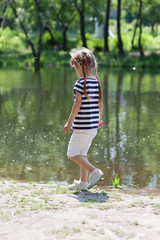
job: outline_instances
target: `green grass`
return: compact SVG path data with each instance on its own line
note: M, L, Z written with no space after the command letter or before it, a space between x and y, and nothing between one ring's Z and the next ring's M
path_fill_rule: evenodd
M20 214L20 213L28 210L33 211L41 210L46 209L57 209L57 206L53 203L52 202L53 195L58 194L62 194L69 193L69 191L67 187L62 185L48 185L46 190L44 186L40 186L35 183L30 183L30 186L19 185L17 182L16 185L13 181L9 182L5 182L1 180L2 183L0 193L0 197L4 195L8 196L6 199L6 203L7 205L9 210L13 210L15 215L16 214ZM11 215L7 212L7 213L0 212L0 219L2 219L2 221L8 221L11 219ZM66 204L63 200L61 204L65 205ZM52 191L49 190L52 189Z
M150 69L154 70L159 68L160 66L160 55L155 53L151 53L151 54L144 57L136 56L130 53L131 52L126 52L124 56L119 56L118 53L112 52L108 53L100 52L94 52L98 62L98 65L101 67L126 69L127 68L128 70L133 71L133 66L135 69L135 71L143 69ZM30 68L34 67L34 59L31 53L21 54L15 53L17 54L8 54L2 53L0 59L0 67L7 67ZM70 60L69 52L50 50L46 50L42 52L41 59L41 67L52 67L69 66L69 62Z
M123 236L124 238L124 231L123 233L121 229L115 229L117 230L113 230L117 236L118 237L122 238Z
M3 213L4 212L0 213L0 218L3 222L7 222L10 221L11 217L11 213L9 212L5 212Z
M120 180L118 176L118 174L115 174L117 175L113 178L115 179L112 179L112 184L114 188L120 187L119 186Z
M114 206L109 204L107 205L106 205L100 204L102 205L98 205L98 209L102 210L106 210L114 208Z

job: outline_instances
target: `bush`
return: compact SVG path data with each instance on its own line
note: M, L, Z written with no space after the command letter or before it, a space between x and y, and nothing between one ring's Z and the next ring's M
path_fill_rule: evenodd
M55 47L55 44L58 48L58 49L62 47L63 41L62 33L57 31L55 32L53 32L54 42L55 40L54 45ZM50 49L51 47L51 38L49 33L47 32L45 32L42 37L42 44L44 49Z
M2 28L0 28L0 52L11 53L15 53L24 52L25 50L25 38L24 34L20 32L16 32L15 30L12 30L8 27L4 29Z
M109 48L110 50L115 52L116 54L118 51L118 47L117 49L118 41L117 36L114 37L116 38L113 38L109 37Z
M55 41L55 45L62 45L63 41L62 33L57 31L55 32L53 32L53 34Z
M42 44L44 49L49 49L51 46L51 38L49 33L47 32L45 32L42 37Z
M93 49L97 51L103 51L104 47L104 40L101 38L96 38L92 35L88 33L86 33L87 45L89 49Z
M158 37L154 38L151 34L145 33L143 33L142 36L142 43L143 47L145 50L149 50L151 51L159 48L160 47L160 37ZM158 40L159 38L159 41L156 40Z
M125 51L131 51L132 45L131 47L131 42L132 38L131 40L131 35L127 34L123 34L122 37L123 44L124 50Z

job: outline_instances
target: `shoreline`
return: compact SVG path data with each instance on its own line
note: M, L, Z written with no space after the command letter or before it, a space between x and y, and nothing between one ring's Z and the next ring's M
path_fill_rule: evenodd
M154 52L146 53L144 57L138 56L140 55L136 52L125 52L125 56L119 56L117 53L113 52L107 53L107 54L102 51L103 52L95 52L95 55L98 60L98 65L101 67L109 68L114 69L127 69L142 71L146 70L149 71L157 70L158 72L160 65L160 53L158 52ZM15 68L13 67L26 68L34 68L34 57L33 57L31 52L21 53L16 53L11 52L13 53L1 53L0 68L6 67L10 67ZM40 65L40 69L42 69L46 67L68 67L70 59L69 52L59 51L54 50L48 51L47 50L42 53L41 58Z
M98 240L105 239L109 240L122 239L141 239L148 240L152 239L157 240L160 238L160 198L159 189L151 191L144 189L132 189L132 192L127 189L117 189L105 188L101 186L95 187L89 191L81 192L68 190L67 186L49 183L23 183L12 181L0 181L0 239L7 240L15 240L19 239L28 240L49 240L68 239L85 240L89 237Z

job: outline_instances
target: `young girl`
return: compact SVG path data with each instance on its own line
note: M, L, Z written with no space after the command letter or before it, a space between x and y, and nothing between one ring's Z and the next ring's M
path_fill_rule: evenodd
M71 56L70 65L75 69L76 73L80 79L75 82L74 89L74 103L68 120L64 127L64 133L66 133L73 129L73 133L69 142L67 156L78 164L80 165L81 177L79 181L75 180L73 184L69 185L69 189L73 189L86 190L92 188L102 176L103 172L99 169L95 168L92 164L88 162L87 153L91 145L93 138L96 136L98 127L102 125L102 92L100 84L98 79L97 72L97 63L95 58L92 52L84 47L79 49L73 49L70 53ZM96 78L93 77L92 72L93 71L95 72ZM88 172L90 173L89 178L88 177Z

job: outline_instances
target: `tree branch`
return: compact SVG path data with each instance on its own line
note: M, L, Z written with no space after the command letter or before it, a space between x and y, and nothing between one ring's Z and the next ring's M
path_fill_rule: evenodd
M5 1L4 8L2 12L4 14L6 10L8 5L8 1Z
M74 0L74 4L78 11L81 16L82 12L77 3L77 0Z
M37 57L37 54L33 44L29 38L28 35L27 31L23 23L20 19L18 14L16 10L16 8L13 4L11 0L9 0L9 4L15 16L15 17L19 19L20 25L26 37L28 43L31 47L34 57Z

